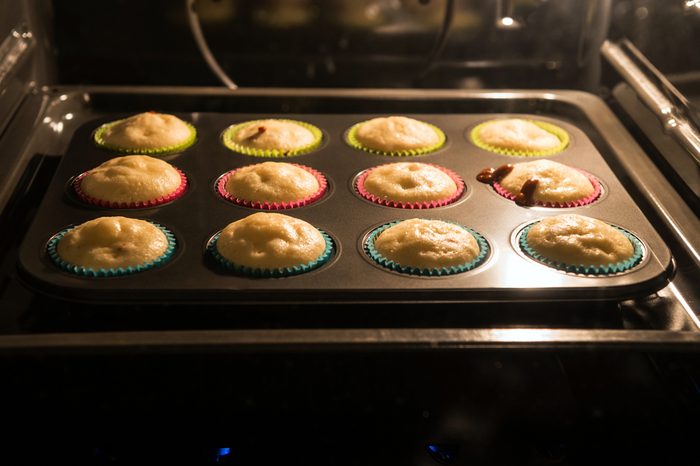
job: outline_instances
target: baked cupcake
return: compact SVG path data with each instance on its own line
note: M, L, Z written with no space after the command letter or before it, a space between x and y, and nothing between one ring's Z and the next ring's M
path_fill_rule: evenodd
M302 165L279 162L265 162L258 164L246 166L229 172L223 175L217 183L217 190L222 197L238 205L260 209L275 210L299 207L316 201L325 193L327 186L327 181L321 173L311 168Z
M529 225L522 232L519 240L521 248L527 255L544 264L557 269L575 273L595 275L605 275L625 271L637 265L642 259L643 249L640 241L628 231L596 219L575 214L565 214L547 218Z
M187 185L187 179L182 172L165 161L144 155L129 155L111 159L95 168L76 177L73 182L74 191L83 202L106 208L145 208L157 206L175 200L185 192Z
M445 139L444 133L434 125L402 116L389 116L376 118L359 123L350 128L347 135L347 140L350 145L361 150L381 155L404 156L419 155L435 151L444 145Z
M160 155L182 151L193 144L196 139L196 130L192 125L173 115L153 112L145 112L127 118L104 124L97 129L94 135L94 139L97 145L109 150L133 154L156 154Z
M322 138L322 132L316 127L305 122L283 119L263 119L236 124L228 128L223 135L223 141L226 147L234 151L247 155L265 157L281 157L294 156L310 152L320 145Z
M516 118L492 120L482 123L473 128L471 132L471 138L475 145L483 149L500 154L519 156L543 156L555 154L565 149L569 143L569 136L567 132L558 126L541 121Z
M536 161L502 165L496 168L486 168L477 175L477 181L492 184L497 193L521 206L568 207L575 207L589 204L598 198L601 192L600 183L591 175L587 173L560 163L548 160L536 160Z
M382 165L372 168L361 173L358 177L355 184L358 193L364 198L378 204L392 207L405 208L428 208L444 206L455 201L464 192L464 182L453 172L445 168L431 164L412 162L401 162Z
M371 232L365 244L365 250L372 259L384 267L398 272L417 275L438 276L459 273L473 269L483 262L488 252L488 245L484 238L473 230L458 224L450 222L414 218L409 220L399 221L383 225Z
M208 249L218 263L228 270L244 275L258 277L281 277L303 273L319 267L329 259L332 253L332 242L329 236L305 221L278 213L258 212L228 225L210 241Z
M118 217L102 217L88 221L80 225L66 229L56 235L48 242L48 256L63 270L79 275L88 276L118 276L142 271L161 265L170 259L175 247L175 239L171 232L159 225L148 221L116 216Z

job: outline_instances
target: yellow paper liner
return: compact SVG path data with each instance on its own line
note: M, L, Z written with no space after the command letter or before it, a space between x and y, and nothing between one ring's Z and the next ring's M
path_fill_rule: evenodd
M156 148L137 148L118 146L110 144L104 141L103 136L104 132L112 126L126 120L124 119L106 123L102 125L95 130L93 138L96 145L101 148L111 151L126 154L153 155L165 155L180 152L188 148L196 141L197 135L196 128L188 122L182 120L190 130L190 136L184 141L175 145Z
M420 121L434 130L439 138L438 142L434 144L426 146L422 148L393 151L386 151L374 149L363 145L356 137L359 127L368 121L363 121L352 126L347 132L346 141L351 147L367 152L378 155L391 156L411 156L424 155L435 151L444 146L446 139L444 132L438 127L429 123Z
M254 124L264 120L253 120L229 126L222 135L222 139L225 146L232 151L251 156L276 158L283 157L292 157L308 153L318 148L322 142L323 134L321 130L315 126L308 123L296 120L286 119L274 119L277 121L295 124L303 127L309 130L312 134L314 138L313 142L304 146L291 150L267 149L260 149L243 145L236 142L235 137L238 131L252 124Z
M539 151L533 151L505 148L489 144L482 140L479 135L480 130L485 126L504 119L491 120L481 123L473 128L470 133L470 139L479 148L492 152L503 155L523 157L535 157L550 156L561 152L568 147L570 140L568 132L556 125L538 120L526 119L523 120L534 124L557 137L561 143L557 146L550 149Z

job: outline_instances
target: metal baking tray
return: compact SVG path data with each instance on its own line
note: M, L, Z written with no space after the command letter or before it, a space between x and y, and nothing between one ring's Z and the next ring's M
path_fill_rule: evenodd
M500 93L498 98L421 97L419 93L398 98L369 93L362 97L345 98L342 93L311 96L247 95L213 98L202 96L106 94L80 100L80 94L66 96L79 102L70 118L74 131L66 136L71 140L20 250L19 267L23 279L39 292L72 300L107 302L364 302L437 301L590 300L617 299L647 295L663 287L673 274L673 261L668 248L606 163L604 152L610 150L606 139L615 135L602 135L572 101L559 101L554 93L526 99L508 99L508 93ZM218 197L213 186L218 177L230 169L269 160L237 154L221 144L221 132L231 124L270 116L304 120L321 128L325 136L321 149L285 160L319 169L329 180L330 190L318 203L281 212L301 218L331 234L337 250L329 263L309 273L280 279L260 279L237 276L220 270L204 255L209 238L229 223L253 213L253 209L235 206ZM109 210L85 206L73 199L67 187L71 178L117 155L94 146L91 135L100 124L148 109L174 113L198 127L198 141L184 152L164 158L187 174L190 186L185 196L169 205L145 210ZM522 208L496 194L491 187L476 181L476 174L482 169L530 159L496 155L478 148L468 140L471 127L488 119L512 115L531 116L557 124L570 132L570 148L550 158L588 171L602 181L604 192L600 200L588 206L572 209ZM137 274L112 278L83 278L58 270L47 257L45 249L50 236L68 226L108 214L155 220L175 233L178 242L177 253L165 266ZM639 237L645 245L644 262L627 273L604 277L577 276L557 271L525 258L513 244L519 228L530 221L565 212L575 212L622 226ZM445 277L417 277L390 272L370 262L361 250L366 233L386 222L416 217L456 221L484 234L492 250L485 264L471 271ZM424 210L403 210L372 204L356 196L352 183L358 172L377 165L407 160L433 163L454 170L466 183L465 195L449 206ZM356 122L391 113L405 115L437 125L448 136L446 146L433 154L407 158L380 156L356 150L345 143L345 131Z

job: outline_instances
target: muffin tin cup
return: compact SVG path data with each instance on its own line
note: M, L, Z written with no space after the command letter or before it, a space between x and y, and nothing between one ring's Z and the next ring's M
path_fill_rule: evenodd
M102 268L96 270L92 268L78 265L72 264L61 259L57 252L58 244L62 238L77 226L72 226L61 231L53 236L49 241L46 247L47 253L52 262L62 270L78 276L89 277L117 277L129 275L149 270L161 266L169 261L174 254L177 244L174 234L170 230L155 222L148 220L148 221L162 231L168 241L168 245L165 252L155 260L132 266L106 269Z
M427 201L406 202L383 198L373 194L365 189L364 183L369 174L376 169L386 165L381 165L364 171L358 176L354 184L355 189L360 196L369 201L379 205L396 208L407 209L427 209L441 207L451 204L461 197L465 190L465 183L456 173L446 168L433 164L426 164L443 172L451 178L457 187L457 190L451 195L442 199Z
M193 145L197 138L197 130L193 125L185 121L184 122L190 130L190 134L187 139L180 143L175 145L156 148L133 148L114 145L107 143L104 139L104 132L111 127L125 120L123 119L103 124L95 130L93 137L95 144L99 147L107 150L124 154L155 155L166 155L181 152Z
M280 278L298 275L311 271L320 267L329 261L333 254L335 248L332 240L328 234L321 230L318 231L324 236L325 248L322 254L316 259L307 263L289 267L275 268L257 268L233 263L221 255L218 251L216 245L221 233L220 231L215 234L207 244L207 252L216 262L218 266L227 271L239 275L255 278Z
M297 200L281 202L257 201L242 199L233 195L226 190L226 185L231 176L244 167L232 170L221 176L216 183L216 191L222 198L236 205L257 209L266 210L281 210L301 207L312 203L320 199L327 192L328 184L326 177L320 172L312 168L298 164L291 164L306 171L315 177L319 185L319 189L311 195Z
M594 189L594 191L589 195L583 198L574 201L562 202L535 201L527 207L567 208L571 208L584 206L593 203L601 196L602 192L601 184L597 178L590 174L582 170L577 170L587 177ZM504 188L500 183L494 182L492 185L493 189L500 195L508 200L515 201L517 196Z
M230 150L249 156L275 158L293 157L311 152L320 147L323 137L322 131L317 127L311 124L301 121L289 119L275 119L275 121L290 123L300 126L309 130L312 134L314 139L311 143L298 148L289 150L271 149L260 149L243 145L236 142L235 137L238 132L245 127L264 120L253 120L229 126L222 134L223 144Z
M438 127L426 122L421 122L433 129L438 136L439 139L437 143L421 148L400 150L396 151L385 151L371 148L364 145L357 139L357 132L360 126L367 122L363 121L352 126L347 132L346 137L346 141L351 147L377 155L390 156L396 156L401 157L422 155L434 152L443 147L446 141L446 137L443 131Z
M616 263L599 266L579 264L569 264L548 259L530 247L527 241L527 236L531 228L540 221L536 221L525 226L521 231L517 240L519 246L522 252L528 257L544 265L566 273L588 276L602 276L618 274L632 269L641 263L644 257L644 248L642 242L634 235L630 232L622 228L615 225L611 225L625 235L632 244L634 249L633 254L629 259Z
M116 202L95 198L85 193L82 189L82 182L89 172L85 172L75 177L71 185L76 196L84 203L98 207L110 209L145 209L160 206L174 201L181 197L186 192L188 185L188 181L186 175L179 169L172 167L178 172L181 182L177 189L171 193L155 199L143 201L121 202Z
M421 268L417 267L403 266L394 261L387 258L377 251L374 245L375 240L380 233L389 228L402 222L404 220L400 220L385 224L371 231L364 243L364 249L366 254L379 265L389 270L409 275L429 277L437 277L457 274L473 270L484 263L490 251L489 244L483 236L474 230L458 223L454 222L449 222L462 228L472 235L477 242L479 249L479 253L476 258L469 262L455 266L435 268Z
M470 132L470 140L478 147L487 151L503 155L522 157L542 157L555 155L565 150L569 145L570 141L570 137L567 131L553 124L537 120L526 119L524 120L532 123L544 130L556 136L561 143L557 146L550 149L538 151L523 150L504 148L490 144L482 140L479 136L480 130L485 126L499 120L497 119L483 122L475 126Z

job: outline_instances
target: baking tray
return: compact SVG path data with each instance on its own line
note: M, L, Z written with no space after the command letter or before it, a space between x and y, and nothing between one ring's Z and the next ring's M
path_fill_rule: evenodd
M606 142L585 117L584 112L570 102L558 102L555 93L527 99L507 99L508 93L500 93L498 98L442 99L427 94L401 98L381 98L381 94L350 98L331 94L315 96L231 96L227 99L159 94L130 96L114 93L85 100L72 117L82 122L69 136L70 142L20 250L19 268L24 281L43 293L72 300L108 302L400 302L405 301L448 302L548 300L602 300L647 295L663 287L674 271L671 253L605 161ZM282 212L305 220L329 233L337 247L333 258L324 266L306 274L278 279L260 279L236 276L218 269L204 254L208 239L227 224L256 211L221 200L214 190L215 179L230 169L267 160L234 153L221 144L221 132L231 124L270 116L297 119L314 124L324 131L324 142L319 150L286 160L312 167L327 175L330 191L319 203ZM187 193L173 204L145 210L108 210L85 206L71 197L68 187L71 178L115 156L93 145L91 135L100 124L146 110L169 111L196 125L199 139L191 148L165 159L185 172L191 184ZM474 178L481 169L528 160L494 154L475 147L468 139L469 130L480 122L499 116L533 116L562 126L572 136L569 148L551 159L586 170L603 181L604 196L592 205L573 209L522 208L505 199ZM44 252L50 236L66 227L105 215L120 215L154 220L174 232L179 243L175 257L165 266L138 274L111 278L81 278L56 269ZM627 273L606 277L585 277L566 274L526 259L514 244L517 232L525 223L567 211L590 216L624 227L639 237L646 247L643 263ZM470 272L444 277L417 277L393 273L373 264L364 254L361 246L367 233L383 223L415 217L457 221L483 234L492 249L486 263ZM452 169L463 178L468 189L459 201L446 207L426 210L403 210L371 204L356 195L351 184L359 172L379 164L409 160L433 163ZM438 125L448 137L445 147L435 153L407 158L379 156L356 150L345 143L345 131L354 124L374 116L401 114Z

